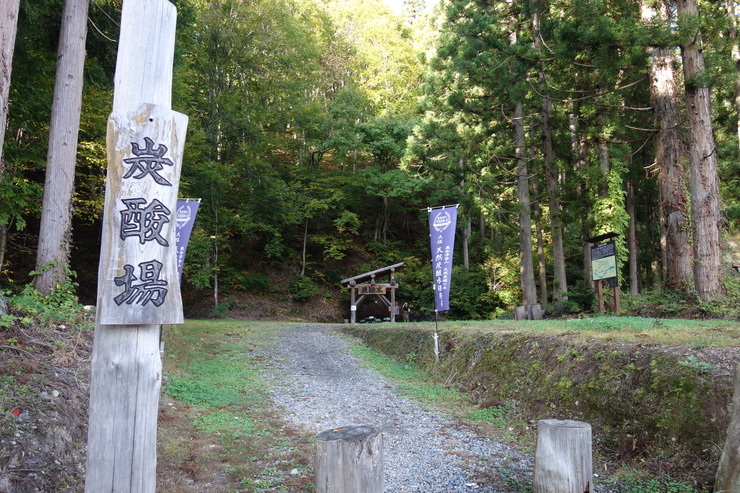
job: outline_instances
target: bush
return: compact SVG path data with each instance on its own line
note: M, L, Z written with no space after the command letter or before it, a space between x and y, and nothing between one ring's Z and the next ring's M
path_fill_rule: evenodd
M83 310L75 292L76 284L71 280L75 276L74 272L69 272L66 283L57 287L46 297L29 283L19 294L8 296L7 300L13 309L37 320L43 323L55 323L60 324L71 323L77 320Z
M320 290L308 276L298 276L291 279L289 283L289 291L293 300L300 302L305 302Z

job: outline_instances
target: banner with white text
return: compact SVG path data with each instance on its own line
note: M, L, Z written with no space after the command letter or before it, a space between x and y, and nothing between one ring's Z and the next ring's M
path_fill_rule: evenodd
M449 206L440 208L429 209L429 223L434 285L435 306L436 312L449 310L449 299L451 279L457 212L457 206Z
M182 273L186 251L199 205L201 199L181 199L177 201L176 218L176 255L178 272L180 280L182 279Z

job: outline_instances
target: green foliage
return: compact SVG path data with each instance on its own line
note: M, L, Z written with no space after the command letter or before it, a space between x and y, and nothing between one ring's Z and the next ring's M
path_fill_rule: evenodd
M679 364L691 369L697 372L701 373L705 373L712 374L712 367L710 363L699 361L695 356L691 355L684 360L679 361Z
M308 276L296 276L289 281L289 289L292 299L299 302L306 302L315 294L319 292L319 288L315 284Z
M66 284L58 286L46 297L30 284L26 285L18 294L7 296L8 301L13 309L22 313L26 316L20 320L27 321L35 319L42 323L66 324L78 320L83 308L79 302L75 291L77 284L71 280L76 276L74 272L68 271Z
M624 478L620 482L624 487L623 491L626 493L692 493L696 491L693 487L684 483L670 479L662 480L635 475Z
M520 303L519 231L512 114L515 103L523 104L530 184L539 188L548 282L553 278L549 197L559 201L568 267L569 300L547 309L555 315L594 311L593 294L584 284L579 260L584 238L605 231L619 231L618 256L626 274L627 248L626 180L635 184L641 287L658 286L661 274L650 265L661 245L655 173L654 129L648 80L644 76L649 46L675 47L690 34L702 32L707 71L688 85L711 84L723 209L729 229L740 224L738 154L731 30L725 10L704 2L701 16L643 21L633 2L565 1L552 11L521 2L502 8L482 0L445 2L432 22L414 1L415 17L400 19L380 0L257 0L252 2L179 0L173 104L190 118L180 189L183 195L203 199L186 261L184 283L199 292L218 286L224 292L247 290L271 293L257 272L278 264L298 273L311 264L313 283L345 277L356 263L386 264L405 258L426 258L424 206L459 203L461 224L470 219L474 227L468 239L471 274L458 274L452 317L496 318ZM27 259L34 247L46 156L58 32L63 1L41 0L22 4L15 52L1 190L0 224L9 234L4 282L24 284ZM113 79L120 1L97 1L89 16L96 28L88 33L83 110L76 177L75 219L86 226L75 233L84 236L101 221L106 160L105 131ZM549 96L556 188L548 191L543 164L543 98ZM400 288L420 311L429 309L431 298L427 273L420 266ZM95 268L85 260L98 254L96 242L75 236L73 252L82 279L95 278ZM708 314L730 317L738 314L731 302L701 305ZM304 300L312 290L295 286L295 296ZM732 300L738 291L730 278L725 289ZM458 235L456 263L460 262L462 234Z
M474 320L496 318L497 314L502 313L506 305L499 294L490 288L486 274L483 270L477 268L469 270L459 267L453 267L450 297L450 306L451 314L454 318Z

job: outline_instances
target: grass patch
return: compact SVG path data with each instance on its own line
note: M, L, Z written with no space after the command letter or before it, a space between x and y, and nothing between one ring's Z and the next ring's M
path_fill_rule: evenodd
M375 326L344 326L343 331L359 338L372 349L362 349L358 354L380 351L387 359L373 357L373 367L396 384L400 391L412 395L406 387L437 385L433 391L423 390L423 403L480 428L496 439L512 442L533 453L536 445L536 421L547 418L574 419L591 423L595 431L595 461L609 476L618 470L624 470L623 457L635 464L632 476L623 475L632 493L699 491L713 481L717 453L710 443L721 443L727 425L714 417L721 416L732 394L732 382L719 370L722 356L734 351L704 352L706 348L732 349L739 346L737 322L640 319L636 317L596 317L583 320L527 322L445 322L439 332L440 357L437 362L433 350L434 324L409 324L402 328L389 323ZM635 436L650 446L637 456L625 452ZM648 483L640 474L640 469L653 475ZM612 478L600 478L602 484Z
M711 347L740 347L740 323L726 320L699 320L606 316L596 316L578 319L562 319L535 321L519 321L515 323L502 321L450 321L443 324L445 329L458 330L464 333L471 332L513 332L540 335L571 335L586 339L611 339L633 342L637 339L647 339L652 343L660 344ZM413 324L419 328L432 329L432 324Z
M414 361L415 357L407 356L404 362L400 362L372 348L365 346L353 338L350 342L350 352L361 359L364 364L381 374L393 384L397 392L410 398L427 410L443 412L447 416L483 429L484 433L512 443L512 430L528 429L512 404L504 404L487 407L481 407L467 395L435 380L433 376L421 368ZM523 442L523 448L530 449L532 444Z
M205 489L207 484L220 483L218 491L241 492L313 492L311 467L306 467L310 438L285 428L281 416L272 408L267 385L261 373L264 366L263 353L255 350L271 342L278 325L238 321L189 321L183 325L165 330L164 385L160 408L158 444L159 463L158 490L176 492L217 490ZM192 484L189 489L182 484Z

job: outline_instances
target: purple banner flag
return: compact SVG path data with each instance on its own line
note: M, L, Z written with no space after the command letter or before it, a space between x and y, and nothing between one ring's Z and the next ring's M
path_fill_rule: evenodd
M457 212L457 205L429 210L429 223L434 285L435 306L436 312L449 310L449 299L451 279Z
M199 205L201 199L190 199L186 200L178 200L176 212L176 253L178 272L181 281L185 254Z

